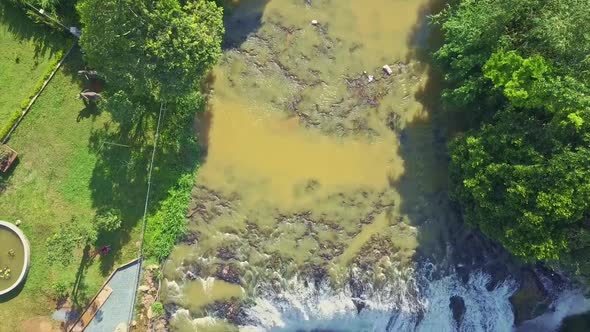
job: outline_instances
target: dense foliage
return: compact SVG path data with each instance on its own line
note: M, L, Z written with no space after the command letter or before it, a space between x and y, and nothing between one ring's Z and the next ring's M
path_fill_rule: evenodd
M80 249L91 245L96 240L97 234L95 228L88 224L78 222L74 217L70 222L63 223L60 228L59 232L54 234L47 239L47 257L50 264L60 263L63 267L69 265L75 257L72 253Z
M29 4L34 6L38 8L42 8L46 10L52 10L65 1L61 0L12 0L8 0L10 1L17 4Z
M450 144L452 193L463 209L466 220L502 243L516 255L526 260L542 260L559 263L590 277L590 138L590 19L590 7L586 0L460 0L433 18L441 26L445 43L434 55L443 70L448 88L442 94L447 108L463 111L468 117L479 119L472 129L454 139Z
M148 257L153 257L159 261L167 257L171 252L180 237L186 233L186 215L187 209L191 196L190 197L194 182L193 178L194 174L188 173L181 177L176 187L170 189L169 196L161 203L161 207L156 214L150 217L147 224L145 239L145 252Z
M221 55L221 42L223 34L222 10L213 1L199 0L194 1L162 0L155 1L135 0L81 0L77 6L82 25L82 35L80 41L88 64L105 78L112 92L122 91L127 95L138 95L170 100L187 95L197 90L202 78Z

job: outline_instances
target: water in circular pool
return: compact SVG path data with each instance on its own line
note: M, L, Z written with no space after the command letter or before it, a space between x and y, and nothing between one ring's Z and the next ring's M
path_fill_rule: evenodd
M25 264L25 250L24 245L18 235L14 231L7 227L0 225L0 292L6 290L14 285L18 281Z

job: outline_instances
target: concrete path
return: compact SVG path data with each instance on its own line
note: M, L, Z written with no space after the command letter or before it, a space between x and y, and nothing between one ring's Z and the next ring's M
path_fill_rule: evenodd
M95 315L99 312L101 307L105 303L112 293L112 289L108 286L105 286L95 298L86 310L82 315L82 316L74 327L71 331L74 332L82 332L86 327L93 319Z
M129 317L131 317L132 306L135 293L137 273L140 266L139 261L136 261L116 271L106 285L112 289L112 293L99 309L84 331L87 332L113 332L120 323L128 324Z

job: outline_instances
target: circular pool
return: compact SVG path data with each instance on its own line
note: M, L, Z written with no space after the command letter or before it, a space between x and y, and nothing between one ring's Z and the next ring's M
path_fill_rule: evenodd
M8 222L0 221L0 295L7 294L19 286L24 280L28 270L30 258L30 249L28 240L22 231L14 225Z

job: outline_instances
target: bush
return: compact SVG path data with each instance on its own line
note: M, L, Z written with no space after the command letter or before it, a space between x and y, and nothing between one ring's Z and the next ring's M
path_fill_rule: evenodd
M53 283L52 288L53 293L54 297L58 300L61 300L67 298L68 294L68 286L66 282L62 280Z
M7 136L11 129L21 116L22 112L21 110L17 110L12 113L10 118L0 130L0 140L2 140Z
M165 312L164 306L161 302L157 301L151 305L151 307L153 315L154 318L158 318L163 316Z
M112 210L105 212L96 216L94 226L98 232L113 232L117 230L121 227L121 219L118 213Z
M193 179L194 175L191 173L185 173L179 180L176 186L169 191L169 195L162 203L160 208L156 214L148 218L146 228L145 239L145 250L146 256L156 259L159 261L168 256L179 238L186 233L186 213L190 199L190 195L193 185Z

